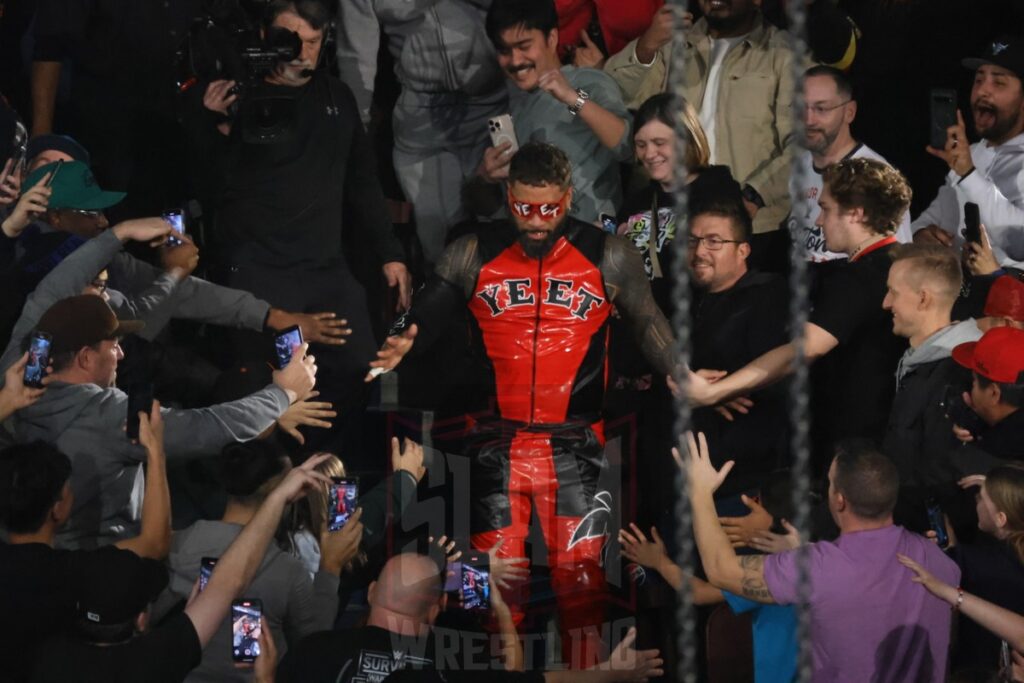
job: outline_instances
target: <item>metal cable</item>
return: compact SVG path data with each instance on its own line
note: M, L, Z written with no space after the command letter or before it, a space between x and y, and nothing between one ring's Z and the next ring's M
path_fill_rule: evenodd
M690 427L691 409L685 394L686 373L684 369L689 366L690 332L691 324L689 274L687 264L685 236L688 224L688 190L685 183L688 173L686 165L686 138L681 111L674 112L675 146L674 187L676 232L671 244L674 257L672 266L674 313L671 321L675 332L677 361L674 378L683 391L674 399L676 445L683 454L686 448L683 436ZM692 592L687 584L679 594L680 600L677 610L679 669L675 680L690 683L696 682L697 664L697 639L696 618ZM680 494L676 504L676 536L678 552L676 560L686 576L694 576L694 537L692 531L692 512L687 491L686 473L680 469L677 475L677 490ZM681 97L684 82L685 42L683 38L682 17L688 7L688 0L670 0L674 9L675 27L669 67L669 91ZM656 215L651 217L652 224L659 219ZM655 249L656 245L651 244L648 249Z
M808 319L809 299L806 262L801 239L802 225L790 224L791 235L790 264L790 317L793 341L797 354L790 390L790 419L792 430L794 525L805 535L810 521L810 475L808 366L804 350L804 326ZM691 408L685 397L685 369L689 364L690 332L690 289L684 236L688 220L688 192L684 181L688 173L685 161L685 133L682 129L681 115L674 119L676 131L675 190L676 237L671 241L675 256L672 267L674 312L672 322L676 338L677 368L674 378L683 390L675 400L675 429L677 447L684 450L683 435L690 428ZM792 0L787 5L790 39L794 57L792 61L794 136L802 143L804 136L802 79L807 51L805 2ZM692 593L687 585L681 593L677 612L679 667L676 681L695 683L698 669L696 619ZM805 547L798 552L798 681L809 681L811 676L808 567ZM676 560L686 575L692 576L694 569L694 540L692 532L692 517L685 472L677 474L677 489L680 493L676 506L678 552ZM688 7L688 0L670 0L676 15L676 36L671 53L669 91L681 97L684 88L685 46L680 19ZM794 215L804 215L806 170L794 154L790 183Z
M809 308L808 269L803 239L803 224L798 221L787 221L790 232L790 319L792 340L796 350L795 369L790 386L790 421L792 432L792 493L794 516L792 522L805 538L809 535L810 504L809 391L809 370L805 350L805 330ZM804 112L805 106L802 84L808 50L806 39L806 3L802 0L790 0L786 3L789 22L790 45L793 53L791 77L794 85L792 96L793 133L797 142L793 155L790 180L791 216L805 216L808 199L805 190L809 181L807 166L799 161L805 138ZM810 616L808 600L810 590L807 546L803 545L796 553L798 613L797 641L799 645L797 680L803 683L811 679Z

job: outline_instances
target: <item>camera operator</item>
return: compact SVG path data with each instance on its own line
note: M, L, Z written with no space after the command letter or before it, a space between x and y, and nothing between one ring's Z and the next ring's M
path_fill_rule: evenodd
M264 16L264 33L275 27L296 33L303 43L298 59L278 65L260 82L245 83L240 94L234 81L212 81L203 97L206 109L221 114L218 129L226 136L225 186L219 197L217 236L226 283L296 311L327 310L348 321L352 331L345 345L319 354L325 371L322 395L337 406L358 401L364 360L376 352L364 290L353 276L342 254L343 215L372 246L390 286L399 288L399 308L409 305L411 279L403 262L404 254L387 216L383 193L373 166L373 153L362 125L351 89L318 67L330 15L324 4L311 0L271 0ZM271 140L253 141L246 131L252 111L271 101L278 104L289 99L281 131ZM237 100L238 117L227 119Z

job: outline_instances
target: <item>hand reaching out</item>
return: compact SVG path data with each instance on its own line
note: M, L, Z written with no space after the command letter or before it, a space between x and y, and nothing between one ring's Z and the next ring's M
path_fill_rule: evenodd
M720 522L731 544L735 547L753 547L752 540L757 536L768 533L773 523L773 516L755 499L743 494L740 501L750 510L750 514L738 517L720 517Z
M418 326L414 324L398 335L389 336L380 351L377 352L377 359L369 364L371 369L378 368L385 370L392 370L400 363L402 359L411 349L418 331ZM377 375L370 371L363 380L367 382L372 381Z
M666 547L656 528L652 526L650 530L652 540L648 540L640 528L634 523L630 523L631 532L620 528L619 539L622 555L632 562L647 567L658 570L664 562L670 561L667 552Z
M297 401L290 406L287 411L277 419L277 424L301 445L306 443L303 435L297 427L303 426L330 429L333 423L326 421L337 416L336 411L332 410L333 406L328 402L316 402L311 400L319 395L318 391L313 391L305 398Z
M801 540L798 530L786 520L781 521L786 530L786 534L778 534L770 531L756 531L747 545L762 552L771 554L795 549L800 546Z

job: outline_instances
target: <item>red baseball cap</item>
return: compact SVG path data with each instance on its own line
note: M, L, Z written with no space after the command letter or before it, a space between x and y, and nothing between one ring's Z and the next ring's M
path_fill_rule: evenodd
M1004 275L997 278L989 290L984 309L984 315L988 317L1008 318L1017 321L1024 321L1024 282L1008 275Z
M1007 327L999 327L991 330L984 334L979 341L960 344L953 349L952 356L956 362L991 381L1010 384L1024 383L1024 330Z

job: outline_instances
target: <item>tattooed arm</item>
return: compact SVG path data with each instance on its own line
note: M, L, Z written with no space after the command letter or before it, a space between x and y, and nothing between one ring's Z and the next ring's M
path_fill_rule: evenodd
M733 466L733 461L728 462L718 471L711 463L704 434L687 434L688 456L684 458L674 448L674 454L681 466L686 469L692 508L695 540L709 582L716 587L757 602L773 604L775 600L765 583L764 574L764 556L737 556L719 520L714 502L713 495Z
M640 252L623 238L609 235L606 239L601 269L610 298L629 326L640 349L653 368L663 375L672 374L674 367L673 356L674 337L669 323L655 301L644 269Z

